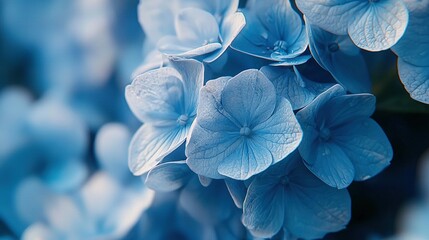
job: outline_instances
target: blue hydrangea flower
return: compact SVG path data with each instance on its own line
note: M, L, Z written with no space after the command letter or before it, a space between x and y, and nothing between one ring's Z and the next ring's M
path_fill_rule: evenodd
M336 35L326 31L314 25L306 23L306 25L310 43L310 50L314 59L318 62L321 67L330 72L337 82L344 86L349 91L353 93L370 92L371 88L371 82L368 70L364 59L360 51L360 49L355 46L347 35Z
M196 115L196 109L199 97L199 89L202 87L204 79L204 70L202 64L194 60L171 61L172 67L166 67L150 71L140 75L133 80L133 83L126 88L126 99L132 111L144 124L135 134L130 144L129 153L129 166L134 175L140 175L148 171L155 166L166 156L181 145L185 140L187 136L191 125Z
M48 199L44 202L40 204L44 217L30 225L24 233L22 239L44 239L48 240L61 239L121 239L138 220L143 210L149 207L153 199L154 193L141 185L137 186L126 186L122 185L116 180L109 175L103 172L96 172L85 184L79 191L69 195L63 194L58 195L48 191Z
M429 104L429 43L427 40L429 37L429 27L427 23L429 20L429 1L405 1L410 12L410 20L406 32L399 42L391 49L399 56L398 65L398 69L400 78L406 89L410 94L413 99L424 103Z
M291 65L290 61L296 61L295 64L303 63L308 60L308 57L301 57L298 62L296 58L306 50L308 44L308 40L303 21L298 13L293 9L289 0L269 0L267 1L249 1L243 12L246 18L246 25L238 36L234 41L232 47L237 50L247 54L277 62L280 64Z
M266 171L255 177L249 186L243 207L243 223L255 237L270 238L275 235L283 228L285 231L298 238L308 239L321 238L327 233L342 230L351 218L351 202L350 197L346 189L339 190L328 186L311 173L304 165L300 156L295 152L286 159L272 166Z
M311 103L306 107L299 111L296 116L303 129L304 136L299 147L299 151L303 158L306 166L318 177L328 185L339 188L345 188L354 180L365 180L377 174L387 166L389 165L393 154L391 146L385 134L378 124L373 120L369 118L375 109L375 97L370 94L358 94L346 95L346 91L339 85L335 85L320 95Z
M266 66L262 67L260 71L272 82L275 87L277 94L287 99L291 104L293 109L296 110L301 108L307 105L317 96L322 92L329 88L333 84L313 82L302 76L296 67L274 67Z
M308 19L310 24L314 24L332 33L339 35L343 35L348 34L353 42L360 48L370 51L379 51L388 49L398 42L404 33L408 23L408 11L402 0L385 0L381 1L365 0L297 0L296 3L298 7L305 15Z
M141 70L148 69L162 65L165 61L164 55L157 49L153 50L157 44L163 44L162 48L166 51L167 55L181 55L190 57L192 55L198 56L213 50L212 57L205 56L207 61L214 61L226 50L235 36L243 26L238 26L244 23L244 17L240 16L242 14L234 14L237 10L239 1L235 0L230 1L220 0L207 1L203 0L175 0L169 1L145 0L140 2L138 9L139 21L147 37L145 44L145 51L152 51L147 54L145 62L142 66ZM196 9L202 19L198 22L191 16L184 14L188 21L175 21L182 11L192 13ZM178 47L174 41L178 41L181 45L188 45L186 50ZM176 23L180 23L180 35L176 33ZM207 28L207 20L210 25L211 29ZM210 38L217 41L209 43ZM190 53L184 54L184 51L193 51ZM210 34L218 31L219 35ZM167 44L159 43L161 39ZM194 44L197 49L192 50ZM220 44L223 46L219 49ZM170 45L169 41L173 41Z
M239 180L243 180L263 171L273 164L281 160L295 149L299 144L302 137L301 129L295 117L290 104L286 99L277 96L273 85L260 71L252 69L242 72L233 78L225 77L210 81L202 89L200 93L201 100L198 109L198 115L191 134L186 150L187 162L191 169L198 174L211 178L219 179L228 177Z

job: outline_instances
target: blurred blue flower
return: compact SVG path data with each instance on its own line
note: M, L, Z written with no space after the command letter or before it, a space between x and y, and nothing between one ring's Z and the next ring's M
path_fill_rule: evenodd
M337 82L349 91L353 93L370 92L371 88L371 81L367 67L364 59L360 52L360 49L355 46L347 35L336 35L326 31L314 25L306 23L310 44L310 50L314 59L318 62L321 67L330 72Z
M353 42L360 48L370 51L380 51L388 49L398 42L404 33L408 23L408 10L402 0L386 0L382 1L354 0L297 0L296 3L298 7L308 19L310 24L314 24L332 33L339 35L344 35L348 33Z
M378 124L373 120L369 118L375 109L375 97L370 94L356 94L346 95L346 91L339 85L335 85L320 95L311 103L296 114L298 120L302 127L304 135L299 150L304 160L305 165L318 177L323 181L332 187L343 188L347 187L353 180L365 180L377 174L387 166L389 165L393 154L392 148L385 134Z
M272 166L266 171L255 177L249 186L243 208L243 223L255 237L270 238L277 234L282 229L289 234L298 238L309 239L322 238L326 233L342 230L349 221L351 216L351 201L348 192L344 189L340 190L330 187L321 181L315 176L303 165L302 160L298 153L294 152L286 159Z
M198 102L199 95L198 93L203 84L204 76L204 70L202 64L194 60L171 61L172 67L167 67L154 70L147 72L136 77L131 85L127 86L126 91L126 98L129 105L134 114L144 123L134 136L130 144L129 157L129 166L134 175L140 175L148 171L159 163L163 158L181 145L185 140L189 132L190 127L196 115L196 109Z
M400 78L406 89L410 94L413 99L424 103L429 104L429 43L427 40L429 37L429 27L427 23L429 20L429 1L405 1L406 4L410 12L410 17L407 29L404 35L401 39L392 49L399 57L398 64L398 69Z
M279 0L257 1L253 0L248 2L246 8L242 10L246 19L246 25L238 36L234 41L232 45L233 48L244 53L269 60L279 62L278 65L290 65L303 63L308 60L308 57L300 58L296 58L305 51L308 45L308 39L303 20L299 14L293 9L289 0ZM298 61L293 63L290 61Z
M49 193L41 196L49 199L45 201L42 200L42 205L43 218L28 227L24 233L22 239L44 239L48 240L61 239L118 239L126 235L138 220L143 210L149 207L153 199L154 193L148 190L141 185L124 186L108 174L102 172L98 172L92 176L78 192L68 195Z
M191 134L186 150L187 162L191 169L198 174L211 178L219 179L228 177L239 180L243 180L263 171L273 164L281 160L299 146L302 135L301 129L293 113L290 103L282 97L276 97L275 87L260 71L252 69L242 72L233 78L225 77L209 81L206 86L202 88L200 95L201 100L198 109L198 115Z

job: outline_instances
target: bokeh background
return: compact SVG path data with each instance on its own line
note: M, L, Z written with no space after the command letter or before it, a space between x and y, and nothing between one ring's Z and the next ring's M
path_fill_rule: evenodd
M124 90L133 72L144 59L144 34L138 22L137 11L138 0L0 0L0 239L20 239L30 228L36 231L39 223L53 230L52 222L63 222L69 219L92 219L96 222L110 217L124 221L129 220L129 224L121 225L113 221L111 230L87 230L91 232L103 232L105 238L119 239L132 237L141 225L141 221L149 221L144 212L154 196L141 185L141 179L132 177L127 168L126 149L130 137L140 124L132 115L124 99ZM352 199L352 220L346 229L340 232L327 235L325 239L386 239L414 229L421 231L415 225L429 226L429 167L424 167L429 160L429 106L412 101L398 79L395 54L387 51L379 53L364 53L373 79L373 91L377 98L377 110L373 118L381 125L392 144L395 153L390 167L377 176L365 182L354 182L349 189ZM65 203L84 201L82 211L92 212L86 208L99 204L106 205L96 212L76 218ZM425 209L428 213L422 217L411 214L413 207ZM128 193L141 204L134 204L122 199ZM114 209L125 209L116 213ZM56 213L52 216L50 209Z

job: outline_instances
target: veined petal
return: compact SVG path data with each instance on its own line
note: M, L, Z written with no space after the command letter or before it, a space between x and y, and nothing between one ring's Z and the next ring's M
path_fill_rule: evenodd
M390 164L390 162L393 156L393 151L389 141L381 128L374 120L368 118L366 119L358 120L351 122L349 126L345 125L334 130L332 134L335 142L342 148L353 164L355 171L355 175L354 180L365 180L377 174Z
M429 66L423 67L416 66L406 62L400 58L398 61L398 68L399 74L401 81L413 99L424 103L429 104Z
M194 123L192 133L188 142L186 150L187 159L187 163L191 170L198 174L211 178L217 179L226 178L218 172L218 167L224 159L233 154L242 143L240 139L240 135L236 133L220 132L216 132L202 128L198 123L198 119Z
M349 26L349 22L355 17L356 12L362 8L366 5L366 1L356 0L296 0L296 4L301 11L312 24L316 24L320 27L328 31L338 35L342 35L346 34Z
M240 144L235 151L221 161L218 167L219 174L238 180L245 180L263 171L269 167L273 162L273 157L270 151L259 143L250 139L243 139Z
M270 238L280 231L284 222L284 210L290 206L285 205L285 193L283 188L279 187L277 177L272 178L268 177L264 178L261 177L254 181L250 184L243 206L243 216L242 221L244 225L255 236L263 238Z
M171 162L163 163L157 166L150 170L145 181L146 186L157 191L166 192L173 191L178 189L184 186L190 179L193 175L192 172L187 165L185 161L177 161L175 162Z
M244 17L243 13L239 12L238 12L228 16L223 20L220 31L220 35L222 42L221 41L222 46L215 52L209 56L204 59L205 62L210 63L216 60L224 53L246 24L246 20Z
M185 141L189 128L171 127L155 127L145 123L135 134L130 142L128 164L130 169L134 175L141 175L147 172L157 165L163 158L181 145Z
M180 115L184 106L183 95L183 85L180 74L174 69L169 67L165 67L147 72L136 77L131 84L126 87L125 97L133 113L143 122L149 122L158 125L170 125L174 123Z
M270 152L273 157L273 164L283 159L296 149L300 143L302 138L302 130L294 114L290 103L281 96L277 102L273 115L269 119L262 123L257 125L253 130L254 132L254 140L259 144L270 151Z
M268 119L273 113L276 104L276 96L274 87L270 81L258 70L251 69L242 72L230 79L222 92L221 97L222 104L226 111L232 115L242 126L252 127Z
M404 33L408 23L408 11L402 0L387 0L383 1L368 1L365 7L356 12L355 19L351 21L348 28L348 32L353 42L360 48L370 51L380 51L388 49L397 43Z
M314 82L302 77L298 70L294 67L295 68L288 68L270 67L266 66L261 68L261 72L272 82L275 87L277 94L287 99L291 104L293 109L296 110L306 106L317 96L331 86L331 84L326 84Z
M219 42L218 38L219 34L219 28L218 24L213 16L209 13L203 10L196 8L186 8L179 12L175 20L175 27L177 36L181 41L188 42L196 42L201 45L206 45L203 43L212 43Z
M191 59L183 59L181 60L171 60L170 62L173 67L180 73L184 88L184 93L185 97L184 102L185 112L189 114L196 114L196 110L198 103L200 89L202 88L204 81L204 68L203 64L195 60Z

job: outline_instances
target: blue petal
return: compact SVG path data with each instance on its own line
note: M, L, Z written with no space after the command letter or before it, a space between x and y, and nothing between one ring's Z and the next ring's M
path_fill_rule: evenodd
M229 192L235 204L238 208L242 208L244 200L246 195L247 189L244 183L244 182L231 179L225 179L225 182Z
M393 151L389 141L380 126L374 121L374 120L367 118L369 119L356 120L349 126L344 125L334 130L333 133L335 137L335 142L341 147L353 164L355 171L354 180L365 180L377 174L382 170L389 165L393 155Z
M207 54L219 49L223 47L221 44L216 42L216 43L201 44L194 42L186 42L174 36L167 36L158 41L157 47L159 51L168 56L172 57L191 58Z
M218 173L218 167L222 161L236 151L238 147L242 143L239 139L239 135L220 132L207 130L198 125L198 118L195 123L186 149L187 163L191 170L198 174L211 178L217 179L226 178Z
M282 59L282 61L280 62L275 63L271 63L270 66L291 66L300 65L305 63L313 56L309 55L301 55L299 56L294 58L286 59Z
M173 67L180 73L184 88L184 94L186 97L184 100L184 104L185 112L191 115L196 114L196 107L198 103L199 92L202 87L204 83L204 68L203 64L195 60L190 59L188 60L171 60L170 62Z
M317 96L322 92L326 90L332 84L326 84L310 81L305 78L303 78L296 68L288 68L268 67L266 66L260 69L274 85L276 89L277 94L287 99L291 104L294 110L299 109L307 105Z
M285 209L289 208L291 206L286 205L285 199L286 195L283 189L278 184L278 176L268 174L254 180L250 185L243 205L243 216L242 221L244 225L252 234L252 235L263 238L270 238L280 231L283 225ZM278 166L276 164L272 167Z
M186 8L179 12L175 20L175 26L176 34L179 39L183 41L190 42L199 41L198 44L203 44L204 41L211 42L218 42L218 37L220 32L218 24L214 18L211 14L203 10L195 8Z
M400 58L398 61L398 69L400 78L406 89L410 94L412 98L416 100L424 103L429 104L429 66L422 67L413 65L404 61Z
M261 144L265 139L259 141L257 140L239 138L238 145L235 150L228 156L223 159L218 167L218 172L222 175L238 180L245 180L263 171L269 167L273 162L273 157L271 152L265 146ZM274 148L274 150L281 151L282 149L278 148Z
M404 1L410 12L410 17L408 25L406 31L404 35L400 40L392 49L401 59L407 62L418 66L429 65L429 41L426 40L429 39L429 26L427 23L429 20L429 2L425 1Z
M204 61L210 63L216 60L224 53L246 24L246 21L243 14L239 12L237 12L230 16L227 16L223 21L220 29L221 33L222 47L212 54L204 59Z
M159 123L161 125L174 125L179 116L179 113L183 111L184 99L183 93L184 91L180 75L174 68L166 67L147 72L137 76L133 81L131 85L127 86L125 95L129 106L136 117L143 122Z
M330 186L340 189L344 188L350 185L354 178L355 174L355 170L353 165L349 158L343 150L343 149L334 143L319 143L315 142L312 146L311 152L303 153L308 148L300 148L300 153L304 156L305 154L305 163L308 169L320 179L324 182Z
M395 45L403 35L406 29L408 22L408 11L402 0L385 0L387 1L372 2L368 2L369 5L359 11L356 16L356 19L349 24L348 32L351 38L356 45L361 48L370 51L380 51L388 49Z
M169 127L157 128L147 124L144 124L135 134L132 139L130 144L129 151L128 164L130 169L134 175L141 175L153 168L166 156L180 146L185 140L188 133L188 129L184 128Z
M338 231L344 228L351 218L351 202L350 197L346 189L339 190L329 187L308 171L299 160L294 166L291 164L288 176L290 183L286 189L285 200L286 203L284 224L287 230L293 235L301 238L308 239L322 238L326 233Z
M273 158L273 164L283 159L296 149L300 143L302 138L302 131L289 102L285 98L280 97L276 105L273 115L266 121L256 126L253 130L255 134L253 139L261 146L269 150Z
M362 5L365 5L364 1L358 0L296 0L296 4L303 14L304 14L311 24L316 24L320 27L328 31L338 35L342 35L346 34L348 29L349 23L355 16L358 9L362 8Z
M404 33L408 23L408 11L404 3L400 0L373 1L351 0L342 1L338 0L330 0L326 1L320 0L301 0L296 2L300 9L307 17L310 23L315 24L324 29L339 35L344 35L347 31L354 43L361 48L370 51L380 51L385 50L393 46L401 38Z
M310 40L310 50L315 60L325 69L331 73L336 80L338 82L351 92L355 93L364 92L370 92L371 88L371 82L368 70L365 61L358 48L354 46L349 37L345 35L341 36L335 35L325 31L315 25L307 24L307 29Z
M173 191L178 189L184 186L189 181L192 176L192 173L187 165L185 161L177 161L175 162L170 162L161 164L155 167L149 172L145 181L146 186L157 191L166 192Z
M250 69L242 72L229 80L223 91L221 96L221 100L224 108L228 112L243 126L253 127L253 126L266 120L272 115L276 104L276 96L274 87L270 81L259 71Z

